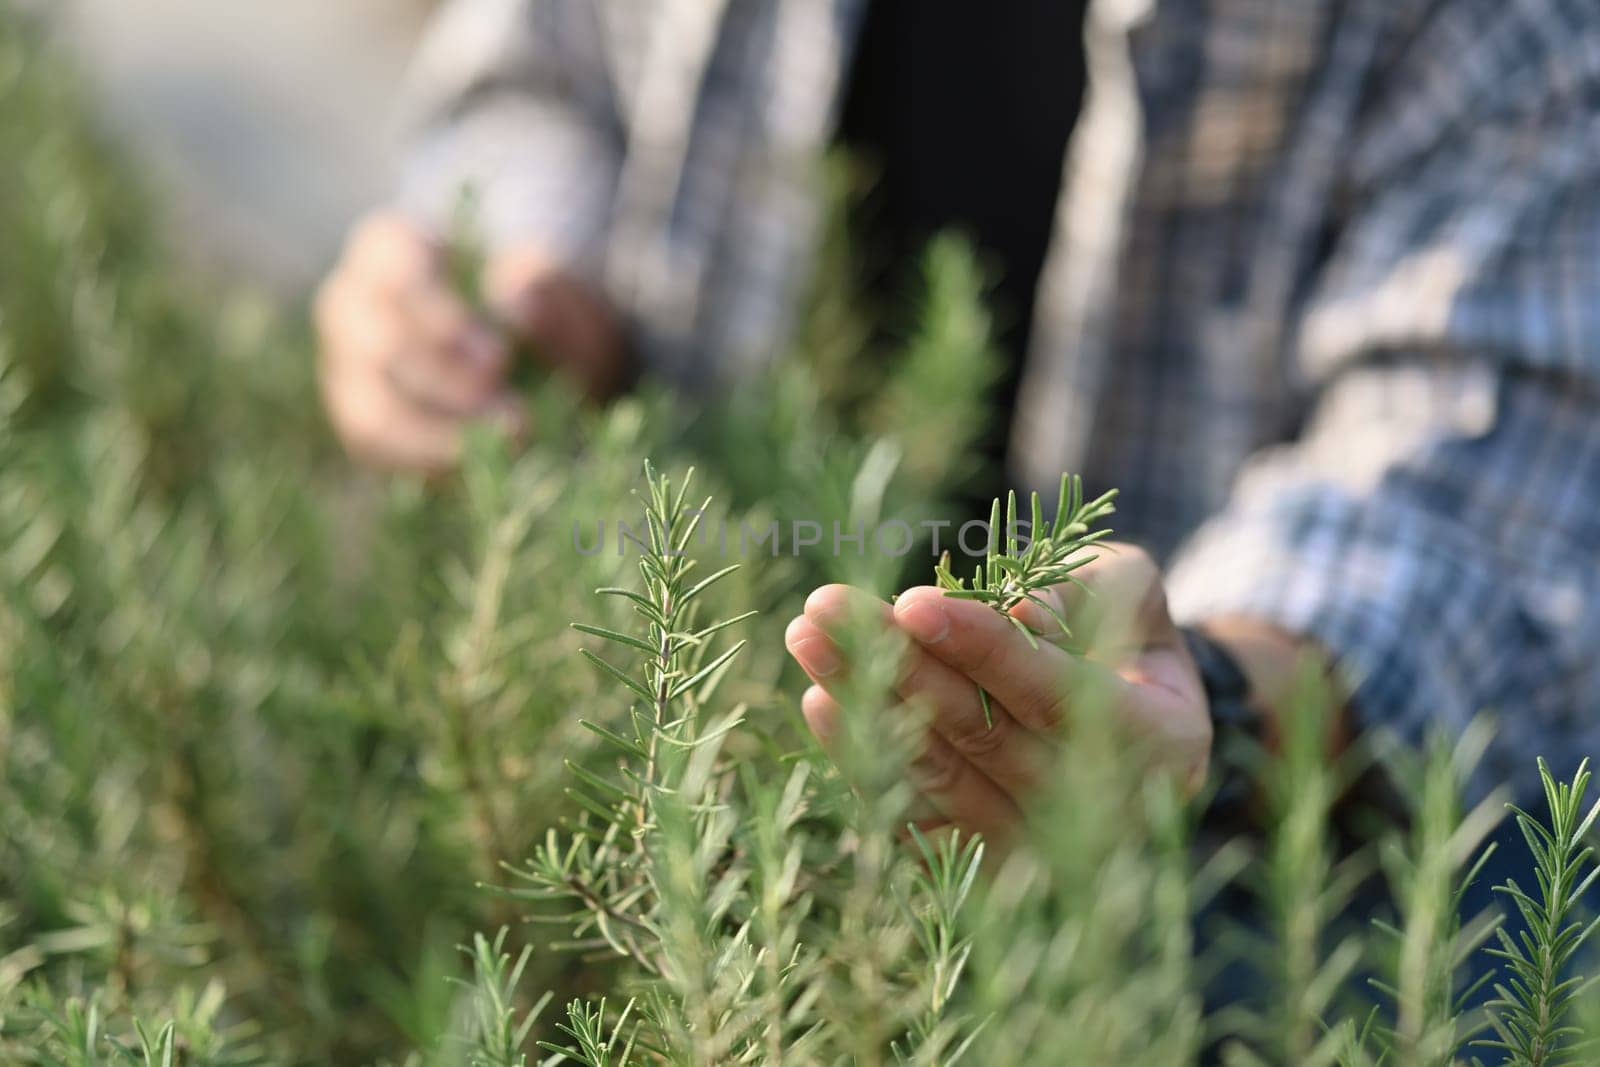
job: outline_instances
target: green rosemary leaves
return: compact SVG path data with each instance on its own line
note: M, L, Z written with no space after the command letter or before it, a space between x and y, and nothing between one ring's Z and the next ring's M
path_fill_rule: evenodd
M970 582L951 573L949 552L944 553L935 569L937 584L953 597L981 601L1005 615L1035 648L1038 644L1036 634L1010 611L1024 602L1035 604L1059 625L1063 638L1073 637L1067 620L1041 593L1052 586L1075 581L1074 572L1097 557L1085 551L1112 534L1110 528L1094 529L1094 525L1115 511L1116 489L1085 502L1080 476L1062 475L1054 520L1046 527L1040 494L1031 493L1029 520L1019 521L1016 492L1008 492L1003 527L1000 500L995 498L989 519L987 553ZM987 691L979 690L987 724L994 725Z

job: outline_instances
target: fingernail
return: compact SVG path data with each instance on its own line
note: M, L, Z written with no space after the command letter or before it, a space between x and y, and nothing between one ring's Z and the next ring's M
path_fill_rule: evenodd
M806 690L802 697L802 711L808 725L818 739L825 744L837 736L837 722L832 712L831 705L826 704L827 699L825 691L819 686L813 685Z
M802 640L790 646L790 652L813 677L827 677L836 673L841 665L838 655L827 638L816 637Z
M949 622L943 605L936 599L915 601L896 612L896 620L901 628L922 644L935 644L945 639L949 632Z

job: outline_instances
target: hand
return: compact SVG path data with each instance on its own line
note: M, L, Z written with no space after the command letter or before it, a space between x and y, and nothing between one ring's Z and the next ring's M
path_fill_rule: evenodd
M588 398L606 400L622 389L631 368L624 331L603 294L592 285L564 269L534 245L517 245L489 259L484 281L485 296L495 315L544 367L570 377Z
M476 317L447 280L443 247L415 224L393 215L369 218L355 229L340 263L318 293L316 319L321 341L320 376L324 400L335 430L351 454L379 466L433 473L448 469L458 461L465 425L478 420L495 421L517 435L524 431L524 408L508 383L514 355L506 339L507 331L553 368L569 373L592 395L603 395L621 381L624 366L622 336L602 298L529 247L503 253L486 266L485 299L502 328Z
M930 712L923 750L914 765L919 793L935 815L930 824L951 823L1003 845L1018 829L1031 794L1054 763L1058 747L1071 741L1063 733L1072 693L1091 687L1110 696L1115 715L1150 744L1151 756L1193 793L1204 783L1211 747L1211 723L1200 678L1167 611L1159 571L1146 554L1129 545L1104 545L1099 558L1077 572L1093 596L1069 585L1049 591L1078 634L1091 636L1090 650L1080 658L1043 639L1037 648L986 604L945 597L940 589L925 586L907 591L892 606L851 587L834 585L816 589L786 633L786 645L815 684L804 693L802 708L807 722L825 746L835 737L841 708L830 692L850 668L830 636L858 611L877 611L885 625L897 625L912 641L895 693L901 700L923 704ZM1038 634L1060 628L1033 604L1013 612ZM980 686L991 695L993 727L987 726L978 694Z

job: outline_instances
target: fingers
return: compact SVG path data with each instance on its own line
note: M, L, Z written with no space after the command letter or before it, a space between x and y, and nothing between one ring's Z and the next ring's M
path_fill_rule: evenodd
M332 424L349 451L374 464L435 473L453 466L459 457L463 427L469 420L490 418L516 430L520 406L505 386L507 356L503 345L449 288L440 270L438 248L423 231L402 219L380 215L357 227L341 262L317 295L316 322L321 340L320 383Z
M1054 758L1054 745L1039 735L1023 730L1003 706L991 705L992 723L986 718L976 685L968 678L923 651L911 649L900 669L893 691L904 702L928 709L928 728L960 756L970 762L1013 798L1020 799L1036 788L1041 774ZM808 615L793 620L786 632L786 646L823 692L841 683L846 666L837 645ZM809 722L822 740L822 731L836 729L831 708L825 704Z
M984 687L1021 727L1055 733L1072 702L1101 701L1130 732L1129 737L1147 747L1154 766L1177 771L1193 789L1204 773L1211 745L1211 728L1201 684L1168 615L1153 566L1144 555L1130 551L1125 561L1104 563L1102 572L1085 580L1093 595L1076 594L1080 603L1062 602L1070 621L1082 616L1085 604L1107 602L1097 619L1115 618L1115 643L1082 659L1042 641L1036 648L1010 621L985 604L945 596L943 590L924 586L901 595L894 608L896 623L925 651ZM1118 601L1125 605L1126 624L1114 612Z
M814 682L824 686L836 683L843 668L842 654L833 641L804 615L791 621L785 633L785 641L787 649Z
M355 457L376 466L434 474L453 468L460 459L461 429L457 421L425 412L404 401L390 388L355 382L341 382L325 378L323 388L324 401L336 430L347 450Z
M802 695L801 706L802 714L808 726L825 749L833 750L840 728L840 707L821 685L813 684Z
M821 632L837 634L849 626L862 620L875 620L886 628L893 623L892 607L889 603L862 590L842 584L829 584L818 588L809 595L804 606L804 618L809 619Z
M432 236L412 221L398 214L381 212L366 217L353 228L345 247L339 270L372 286L394 292L413 289L430 282L439 272L443 248Z
M439 414L462 420L480 415L502 394L507 374L508 353L494 332L474 318L465 304L442 287L419 292L407 305L398 304L386 315L377 310L372 317L387 322L401 334L367 352L369 358L384 360L395 386L413 403Z
M932 810L933 816L919 815L915 820L922 829L934 829L944 823L953 823L995 842L1007 841L1021 824L1022 812L1016 801L937 733L930 733L921 751L908 769L919 794ZM811 686L802 697L802 713L825 748L837 739L840 707L821 686Z
M1103 666L1082 660L1044 641L1035 646L1011 622L984 603L945 597L943 589L919 586L901 595L893 609L895 623L929 654L985 689L1022 728L1053 737L1061 726L1067 694L1099 693L1115 699L1121 695L1127 684Z
M825 746L836 746L841 727L839 697L852 666L840 650L852 645L838 639L862 618L898 629L915 642L903 658L893 689L906 703L931 712L916 775L936 810L954 824L992 834L1010 832L1044 768L1052 766L1067 708L1104 706L1160 770L1178 772L1192 788L1203 779L1210 748L1210 725L1198 680L1167 612L1158 568L1138 550L1115 548L1081 574L1094 597L1073 586L1050 591L1049 609L1035 604L1009 618L983 603L949 596L930 586L906 591L892 606L846 586L826 586L815 591L786 633L787 646L815 684L801 700L805 720ZM1083 657L1031 638L1015 624L1060 628L1051 611L1111 642ZM994 725L985 722L979 690L989 693Z
M1022 728L1002 704L991 701L992 724L986 715L975 682L928 653L911 648L900 665L893 690L904 701L928 708L930 731L1013 798L1025 797L1037 784L1039 776L1054 758L1053 743ZM804 615L792 621L786 633L786 645L808 675L825 691L839 686L847 666L831 634L838 635L849 621L867 616L890 626L894 613L888 604L847 586L835 585L820 587L808 598ZM823 715L812 727L834 725Z

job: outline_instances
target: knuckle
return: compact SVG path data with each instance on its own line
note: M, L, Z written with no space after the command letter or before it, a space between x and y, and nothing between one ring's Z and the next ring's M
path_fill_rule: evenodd
M1013 728L1004 716L995 717L993 727L986 723L978 709L974 707L970 716L964 717L960 725L951 729L947 738L953 747L965 755L980 760L994 756L1009 745L1013 739L1011 735Z
M923 792L931 794L949 794L955 792L965 772L962 762L950 753L941 750L934 746L930 746L913 762L912 769L919 787Z
M1142 606L1147 620L1152 621L1160 621L1170 618L1170 612L1165 584L1158 580L1151 582L1147 588Z
M1032 730L1048 733L1058 731L1067 719L1071 694L1069 679L1066 675L1053 675L1041 684L1028 687L1024 692L1013 695L1013 702L1007 706L1015 718Z
M1022 706L1016 709L1017 716L1023 721L1033 725L1037 729L1044 731L1057 731L1066 719L1066 704L1064 699L1056 693L1042 692L1022 702Z
M369 250L384 250L395 246L416 243L420 240L419 232L412 222L396 212L388 211L377 211L364 216L353 226L346 247L347 255Z
M400 345L407 325L393 302L382 299L371 286L342 269L323 281L314 295L311 309L312 321L319 344L319 354L326 363L351 364L371 362Z
M508 297L520 296L527 288L542 284L551 284L559 279L559 273L550 257L536 246L524 243L510 247L490 258L486 268L485 284L492 294Z
M413 221L395 213L376 213L365 218L355 225L345 247L340 269L379 284L409 283L431 274L438 250L435 242Z
M978 676L987 676L1003 669L1005 658L1005 646L1003 640L987 633L973 635L976 639L967 643L961 648L960 667L963 671ZM1009 629L1010 623L1004 623Z
M1098 580L1119 583L1130 583L1156 570L1156 564L1147 551L1139 545L1129 542L1108 541L1096 548L1096 558L1084 567L1082 573Z
M914 647L907 647L903 653L898 666L894 686L895 692L909 702L928 690L927 663L924 654Z
M1117 542L1115 546L1118 553L1126 561L1128 566L1143 569L1154 569L1155 565L1153 559L1146 549L1137 544L1129 542Z

